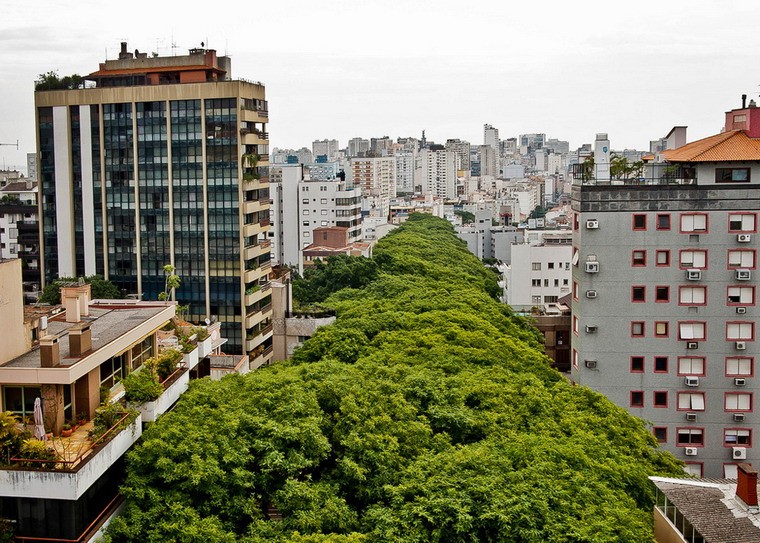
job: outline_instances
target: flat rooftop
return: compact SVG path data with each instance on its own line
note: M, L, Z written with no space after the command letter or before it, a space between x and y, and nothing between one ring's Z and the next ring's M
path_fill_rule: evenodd
M90 304L90 316L82 318L82 322L91 322L92 349L85 354L89 355L128 333L138 326L165 310L167 306L160 304L136 304L126 305L111 304L100 307L96 304ZM76 364L83 356L71 356L69 343L68 330L79 324L65 322L65 313L61 313L48 320L47 334L59 336L60 362L60 367L66 367ZM39 346L30 351L5 363L0 365L4 368L41 368L41 362Z

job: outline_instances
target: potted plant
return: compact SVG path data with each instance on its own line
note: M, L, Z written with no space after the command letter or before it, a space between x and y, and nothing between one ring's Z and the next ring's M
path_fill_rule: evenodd
M87 414L84 412L80 412L77 416L77 422L78 426L83 426L87 423L88 419Z
M69 437L73 434L73 430L71 426L67 421L63 426L62 429L61 433L61 437Z

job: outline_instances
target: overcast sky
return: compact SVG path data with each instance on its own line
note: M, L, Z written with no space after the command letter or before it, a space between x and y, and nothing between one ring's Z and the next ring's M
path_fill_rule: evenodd
M647 149L649 140L665 135L673 125L689 125L689 141L720 132L724 112L739 106L743 92L760 102L760 34L757 30L760 2L745 0L528 1L488 0L364 0L190 1L132 0L123 3L86 0L35 2L1 0L0 37L0 143L20 142L20 149L0 145L0 167L25 169L25 154L35 150L33 84L38 74L56 69L60 75L92 73L103 60L116 58L121 40L127 40L129 50L181 55L202 43L232 57L233 76L264 82L269 102L271 146L310 147L313 139L338 138L342 147L350 137L417 136L425 129L429 139L443 143L448 138L460 138L482 144L484 122L498 127L502 139L530 132L544 132L549 137L569 140L572 149L593 140L596 132L608 132L613 148Z

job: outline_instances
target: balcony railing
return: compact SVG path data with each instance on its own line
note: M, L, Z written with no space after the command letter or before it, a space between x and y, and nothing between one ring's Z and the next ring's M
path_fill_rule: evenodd
M623 185L630 186L653 185L691 185L696 184L696 170L692 167L685 167L675 164L651 164L629 163L622 164L608 163L595 164L589 162L571 165L570 172L573 178L573 183L577 185Z

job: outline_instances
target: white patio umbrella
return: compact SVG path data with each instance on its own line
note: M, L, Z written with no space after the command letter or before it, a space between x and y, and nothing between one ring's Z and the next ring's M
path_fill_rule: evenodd
M41 399L37 397L34 403L34 422L35 420L34 436L38 439L42 440L46 439L44 425L42 407L41 403Z

